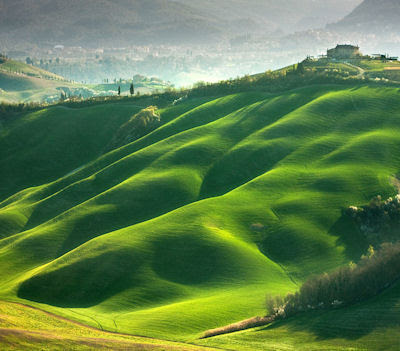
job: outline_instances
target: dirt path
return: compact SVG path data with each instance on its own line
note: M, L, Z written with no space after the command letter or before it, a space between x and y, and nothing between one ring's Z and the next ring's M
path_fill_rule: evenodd
M350 63L347 62L343 63L350 67L355 69L358 70L359 74L355 77L360 78L364 78L365 74L365 70L360 67Z

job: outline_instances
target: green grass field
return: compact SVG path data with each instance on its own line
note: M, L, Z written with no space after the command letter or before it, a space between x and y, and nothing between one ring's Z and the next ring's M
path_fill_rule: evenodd
M190 351L203 350L213 350L213 348L197 347L193 345L176 343L154 339L130 336L121 334L110 333L91 328L36 309L19 304L9 303L0 301L0 345L2 350L91 350L97 349L128 350Z
M119 103L72 109L52 107L28 114L3 125L0 140L0 299L25 303L70 319L109 330L176 341L194 342L206 330L265 313L264 300L266 294L285 294L294 290L311 275L321 273L358 259L369 244L341 215L342 209L350 205L362 205L379 193L385 198L397 193L390 181L400 170L400 90L394 87L342 86L318 85L277 94L254 92L189 100L160 110L162 125L147 136L108 153L104 149L120 126L139 110L141 106ZM342 349L370 349L372 338L395 340L400 334L398 289L380 297L382 304L372 301L361 306L303 317L267 328L211 339L200 343L231 349L293 349L297 344L306 349ZM340 330L357 330L357 313L364 315L386 305L392 307L390 317L377 312L360 327L361 338Z

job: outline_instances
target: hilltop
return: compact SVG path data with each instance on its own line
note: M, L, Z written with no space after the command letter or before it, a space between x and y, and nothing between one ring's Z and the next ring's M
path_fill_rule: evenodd
M48 106L36 111L26 111L4 122L0 139L0 298L29 304L73 320L108 330L172 340L197 342L204 331L265 313L265 294L285 294L296 291L310 276L335 269L352 261L357 262L370 243L343 215L343 209L365 204L378 193L386 198L397 193L393 180L400 169L399 88L395 83L371 82L359 76L359 70L344 63L324 63L320 61L219 84L201 86L186 92L94 102ZM356 347L368 349L372 339L384 346L391 346L399 333L398 285L375 300L339 311L321 312L263 329L200 342L230 349L261 349L290 347L302 343L306 349ZM139 135L133 130L142 116L154 118L156 123ZM358 328L360 314L371 316ZM385 306L390 307L390 313L378 313Z

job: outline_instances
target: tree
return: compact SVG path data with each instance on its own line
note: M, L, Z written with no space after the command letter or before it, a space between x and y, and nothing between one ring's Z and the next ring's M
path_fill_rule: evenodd
M134 87L133 83L131 83L130 88L130 94L133 95L134 95Z
M118 96L122 95L121 94L121 88L119 85L118 90Z
M302 62L298 63L297 68L297 73L299 74L303 74L305 73L305 69L304 64L305 63Z

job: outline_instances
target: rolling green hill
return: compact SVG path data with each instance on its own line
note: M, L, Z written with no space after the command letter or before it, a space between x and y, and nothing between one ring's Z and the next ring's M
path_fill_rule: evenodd
M22 63L17 61L5 59L0 55L0 102L9 102L14 103L35 101L35 102L59 100L61 89L68 90L74 87L74 84L68 82L63 78L52 73L33 66Z
M105 154L105 148L124 124L144 106L120 102L79 108L51 107L29 113L4 124L0 136L0 298L29 304L71 319L112 331L179 341L193 341L206 330L264 313L265 294L285 294L294 290L311 275L321 273L358 259L369 244L342 216L342 209L350 205L362 205L379 193L385 198L397 193L390 180L400 169L400 90L396 87L344 85L315 85L275 94L258 91L246 92L217 97L189 98L178 104L159 109L161 124L157 129L137 140ZM358 338L357 334L342 334L340 344L330 343L329 326L332 320L332 333L354 328L355 318L380 305L373 301L342 312L336 311L288 322L269 329L246 332L207 341L210 345L236 349L267 349L270 336L276 349L291 349L300 341L315 348L322 344L328 349L345 347L367 349L372 336L399 335L400 311L396 289L379 298L392 309L390 317L374 313ZM246 344L256 337L259 344Z
M0 324L0 344L2 350L38 350L42 351L47 350L94 350L98 349L127 350L144 350L177 351L214 350L210 348L197 347L193 345L182 344L147 338L137 337L121 334L110 333L102 331L82 325L28 306L0 301L0 314L2 318Z
M61 93L71 96L86 98L97 96L106 96L117 95L119 85L123 96L129 94L130 82L125 81L121 83L99 84L83 84L68 81L62 77L34 66L13 60L5 59L0 54L0 102L13 103L20 103L39 102L52 103L56 102L60 99ZM150 79L146 77L137 75L132 79L137 92L148 94L156 90L163 90L171 85L157 78Z

